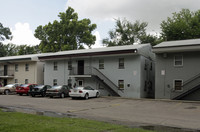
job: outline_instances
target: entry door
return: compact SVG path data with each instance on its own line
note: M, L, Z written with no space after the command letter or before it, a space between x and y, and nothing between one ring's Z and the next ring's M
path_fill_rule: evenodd
M84 75L84 60L79 60L78 63L78 75Z
M6 86L7 84L7 79L4 79L3 85Z
M8 72L8 66L6 65L4 65L4 76L6 76Z

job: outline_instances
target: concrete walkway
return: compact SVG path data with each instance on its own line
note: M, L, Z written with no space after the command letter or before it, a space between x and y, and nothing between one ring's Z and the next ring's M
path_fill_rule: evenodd
M58 113L62 113L69 116L73 117L77 117L97 120L110 122L132 126L139 126L144 125L153 126L159 126L157 125L191 129L196 131L200 130L200 103L198 102L169 101L160 100L134 99L128 99L107 97L103 98L94 98L87 100L72 100L71 98L67 98L63 99L57 98L49 99L51 98L34 97L36 98L26 96L10 95L0 95L0 107L10 107L14 108L19 111L29 111L30 113L35 111L40 112L45 111L49 111Z

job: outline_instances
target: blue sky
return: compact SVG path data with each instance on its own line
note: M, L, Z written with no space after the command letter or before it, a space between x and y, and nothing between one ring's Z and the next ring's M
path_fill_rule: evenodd
M25 44L34 45L39 44L40 41L36 39L33 35L35 29L40 25L44 25L49 23L47 22L52 22L57 19L58 20L58 16L59 12L63 12L70 6L75 9L78 14L80 19L85 18L89 18L92 22L97 24L97 29L93 33L97 38L96 45L93 47L101 47L101 39L108 37L108 31L114 28L115 23L114 19L121 18L125 18L133 23L137 20L148 22L148 26L147 31L150 33L160 33L160 25L161 21L165 20L170 17L173 12L179 12L183 8L187 8L193 11L200 10L200 0L0 0L1 6L0 10L1 14L0 17L0 21L5 27L9 27L13 34L13 40L10 42L18 45L21 44Z

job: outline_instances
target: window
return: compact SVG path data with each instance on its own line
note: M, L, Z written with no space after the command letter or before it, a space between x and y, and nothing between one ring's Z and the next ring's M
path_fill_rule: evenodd
M104 61L105 60L101 59L99 61L99 69L104 69Z
M25 84L28 84L28 79L25 79Z
M25 71L29 71L29 64L25 64Z
M18 79L15 79L15 83L18 83Z
M53 82L53 86L56 86L57 84L57 79L54 79Z
M178 55L174 56L174 66L183 66L183 56L181 55Z
M119 58L119 69L124 69L124 58Z
M78 80L78 86L82 87L83 85L83 80Z
M183 81L181 80L174 80L174 90L180 91L181 89L182 91L182 85Z
M18 64L15 64L15 72L18 72Z
M124 80L120 80L119 79L118 84L119 89L124 89Z
M58 69L57 62L54 62L54 71L56 71Z
M72 70L72 61L70 59L68 62L68 70Z

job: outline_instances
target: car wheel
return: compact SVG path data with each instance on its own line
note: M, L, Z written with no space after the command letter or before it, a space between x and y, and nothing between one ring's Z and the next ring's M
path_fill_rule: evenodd
M100 95L98 91L96 94L96 98L98 98Z
M24 94L20 93L18 94L21 96Z
M65 97L65 94L63 93L61 93L60 97L63 98Z
M40 94L43 96L41 97L45 97L45 93Z
M87 92L85 95L85 99L88 100L89 98L89 94Z
M50 96L50 98L53 98L53 96Z
M10 91L11 90L5 90L4 93L5 95L9 95Z
M32 97L35 97L35 94L31 94Z
M28 96L29 96L29 93L25 94Z

